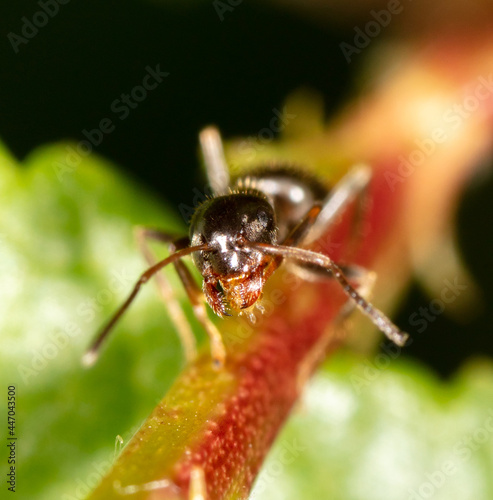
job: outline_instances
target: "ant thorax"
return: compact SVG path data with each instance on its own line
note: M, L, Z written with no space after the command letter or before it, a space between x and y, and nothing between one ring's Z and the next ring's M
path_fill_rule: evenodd
M242 176L233 179L233 190L246 189L255 189L261 192L269 201L274 209L277 218L278 242L282 243L291 231L317 202L321 202L326 197L328 190L316 177L305 171L290 165L272 165L256 169Z

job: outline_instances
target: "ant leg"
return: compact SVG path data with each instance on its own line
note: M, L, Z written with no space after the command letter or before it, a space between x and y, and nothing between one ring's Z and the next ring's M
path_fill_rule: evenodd
M355 288L351 286L340 267L326 255L302 248L282 245L274 245L265 243L249 242L246 247L262 251L275 256L282 256L283 258L292 259L305 264L315 265L326 271L337 280L346 294L365 315L391 340L397 345L403 347L406 343L409 336L407 333L403 332L395 325L391 321L386 315L361 296Z
M357 200L356 227L361 223L363 205L366 198L368 185L371 179L371 169L365 165L357 165L352 168L336 185L327 196L319 209L316 204L308 213L305 218L295 229L285 243L290 246L299 246L311 244L323 235L352 201ZM347 279L357 283L356 291L364 297L370 294L376 280L376 274L360 266L352 265L345 266L341 265L340 268ZM314 277L333 278L332 274L328 274L324 271L298 266L298 272L304 273L306 279L313 279ZM340 312L341 319L349 316L356 306L353 301L349 301Z
M213 359L214 365L219 368L223 366L226 358L226 350L219 331L212 321L208 317L203 294L197 283L188 268L183 261L177 259L174 263L176 271L184 287L196 317L205 330L209 337L211 342L211 354ZM168 244L171 253L187 247L189 243L189 238L183 238L174 241L172 236L159 230L146 228L139 228L138 236L144 244L142 248L145 254L153 258L148 246L145 242L145 238L157 240ZM179 305L174 297L172 296L177 305L189 331L193 342L194 356L195 354L195 339ZM175 322L186 352L188 339L183 338L182 324ZM172 288L161 273L162 281L166 283L167 288ZM170 300L164 296L165 301Z
M349 300L342 307L335 319L333 327L326 329L316 343L310 350L300 364L296 380L296 386L299 394L301 394L306 384L306 381L311 377L313 367L327 356L329 346L334 347L334 342L338 343L344 340L345 322L357 306L353 301ZM353 265L349 266L341 266L347 279L359 283L354 287L363 297L370 292L376 277L375 273L367 270L359 266ZM325 272L325 279L334 277L328 276Z
M329 193L323 201L320 212L299 242L297 246L306 246L314 242L324 235L351 202L357 199L362 201L372 174L370 167L363 165L357 165L350 170L334 187ZM361 213L361 203L358 210Z
M315 204L298 224L284 240L282 244L286 246L297 246L298 244L306 235L315 222L321 210L321 206L319 204ZM268 279L281 264L283 260L282 255L274 255L272 260L264 270L264 278Z
M209 337L211 344L211 357L216 368L223 368L226 357L226 351L221 334L215 325L208 317L203 293L187 266L181 261L175 261L175 268L183 284L195 315L197 319L205 330Z
M224 154L222 140L219 132L217 128L213 126L208 126L199 133L199 140L203 158L206 169L207 177L214 195L222 195L227 193L230 182L230 178L229 171Z
M361 198L365 192L371 177L371 169L365 165L359 165L352 168L338 183L329 193L323 201L319 203L315 203L296 227L291 232L284 241L282 245L291 246L306 246L314 242L324 235L324 234L353 200Z
M348 300L343 306L334 320L334 326L326 330L315 344L306 355L299 367L296 380L296 387L300 395L306 385L307 380L311 377L313 367L320 361L327 357L329 346L333 348L334 342L337 344L344 341L346 330L346 322L348 318L354 311L357 306L354 301ZM359 266L343 266L345 277L358 283L354 288L358 293L365 297L370 294L377 274Z
M161 297L167 308L171 319L178 333L183 348L186 361L190 363L196 356L196 341L190 325L176 297L171 285L163 272L155 274L155 277ZM149 265L152 266L157 262L149 246L148 241L150 239L165 243L171 246L176 237L159 230L143 227L137 227L135 230L136 239L140 250ZM174 249L170 248L170 253L173 253ZM176 264L181 263L179 260Z
M335 186L321 203L315 203L302 220L292 231L284 241L282 245L297 247L306 247L323 236L348 206L352 202L356 199L358 203L358 210L357 217L360 223L363 202L371 176L371 169L365 165L357 165L350 170ZM322 277L327 278L327 274L315 266L297 264L293 263L294 271L305 279L316 280Z
M207 500L207 488L204 471L202 467L198 465L196 465L191 468L190 474L189 491L188 496L188 500Z
M190 246L177 251L150 267L140 275L127 299L123 303L116 311L110 319L98 333L83 356L82 361L83 365L90 366L95 363L99 354L102 345L107 338L113 328L135 299L143 285L149 281L154 275L169 264L195 252L204 251L210 251L210 247L204 243L204 245Z
M363 267L355 265L342 266L339 266L347 280L354 283L354 287L358 294L367 299L371 298L372 291L377 277L375 271L370 271ZM350 300L342 308L339 314L341 321L345 320L355 310L356 306L355 302Z

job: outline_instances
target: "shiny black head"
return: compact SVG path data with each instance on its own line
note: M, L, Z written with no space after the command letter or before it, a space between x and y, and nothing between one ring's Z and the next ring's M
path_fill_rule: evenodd
M196 253L195 263L200 271L210 270L217 275L228 275L246 272L246 267L252 260L252 251L242 251L241 245L244 241L268 243L272 244L276 243L276 226L275 215L272 207L262 194L248 193L238 193L209 199L196 210L191 221L190 232L191 245L208 244L213 251Z
M190 229L191 245L207 244L212 250L193 253L194 262L204 278L204 290L210 304L218 314L225 314L225 303L237 310L243 309L253 304L260 296L264 282L262 271L271 258L261 252L245 248L246 242L276 243L277 233L275 214L271 205L261 193L248 192L221 196L208 200L198 207L192 218Z

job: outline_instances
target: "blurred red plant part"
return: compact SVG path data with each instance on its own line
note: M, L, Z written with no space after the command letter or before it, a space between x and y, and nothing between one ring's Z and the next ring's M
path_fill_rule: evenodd
M376 43L380 37L390 34L403 34L413 36L431 33L437 36L442 36L447 33L457 36L461 31L469 38L476 34L478 30L483 33L490 29L493 16L493 10L488 0L437 0L433 4L423 3L381 0L359 0L349 3L339 0L311 0L300 2L289 0L272 0L272 2L306 17L316 23L337 28L359 28L368 38L367 44ZM352 38L358 33L354 30L347 39L347 43L353 42ZM361 48L365 38L360 34L359 45L356 49ZM373 25L366 26L373 21ZM378 22L379 28L374 24Z
M113 468L91 496L90 500L119 498L126 494L136 499L188 498L191 476L196 499L206 490L209 499L245 498L272 443L297 399L304 384L328 351L336 349L340 342L336 318L346 299L337 283L307 283L281 270L271 279L266 290L267 313L254 327L240 317L221 322L221 329L228 347L228 357L225 370L213 371L209 356L205 354L187 368L121 454ZM454 131L444 126L443 113L452 105L463 100L473 82L493 69L490 44L483 42L481 46L462 47L449 66L443 58L454 51L454 43L442 42L423 51L407 49L399 62L375 88L339 116L329 128L315 136L294 138L265 147L255 158L292 159L311 165L329 180L335 181L354 162L367 161L374 169L371 199L363 226L365 235L352 260L378 272L379 279L375 294L377 306L387 308L409 278L412 264L422 269L429 253L437 252L450 236L453 213L461 187L480 159L491 152L491 95L480 101L478 109ZM409 174L403 174L400 157L407 158L417 148L416 141L428 137L438 127L443 127L448 136ZM334 242L340 234L336 230L329 240L324 237L320 248L329 247L332 257L343 259L345 246ZM233 165L247 164L236 142L227 149ZM334 165L330 172L324 165Z
M460 294L449 312L459 318L475 308L480 301L480 294L462 262L457 250L454 219L462 190L470 178L491 156L492 149L491 132L493 124L493 39L484 37L470 39L466 41L455 38L415 42L421 49L411 51L405 65L397 58L390 78L382 80L371 96L366 96L364 107L357 113L353 113L333 137L356 150L356 155L377 166L382 162L397 162L394 173L387 176L389 188L395 190L399 184L405 185L405 222L401 225L406 231L407 249L414 271L431 297L439 296L444 286L443 279L449 277L467 286L467 293ZM355 146L353 138L355 133L362 138Z

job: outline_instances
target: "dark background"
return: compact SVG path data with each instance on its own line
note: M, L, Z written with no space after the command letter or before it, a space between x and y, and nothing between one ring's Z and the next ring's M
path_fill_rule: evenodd
M177 208L180 203L192 204L193 188L202 182L197 164L197 131L206 124L216 123L226 137L255 134L270 121L273 108L281 109L286 96L302 86L315 89L324 95L327 117L349 98L359 70L358 62L348 65L339 47L341 41L353 39L352 27L326 28L278 8L244 1L220 19L211 2L191 2L158 4L144 1L73 0L59 7L59 12L26 44L21 44L16 55L6 35L11 32L21 35L25 15L29 20L41 9L37 2L15 0L0 17L0 136L19 159L23 159L35 146L63 139L84 140L82 131L96 128L103 118L112 118L116 131L104 136L96 151L119 165L128 174ZM492 354L493 312L490 307L493 292L492 237L493 179L490 175L468 187L458 214L458 237L465 260L484 293L484 310L468 324L460 325L441 314L407 350L408 354L430 365L442 375L450 375L469 355ZM113 101L139 84L146 73L145 67L158 65L171 74L123 121L118 120L110 108ZM430 299L414 284L395 321L409 331L409 316L421 306L428 307Z

